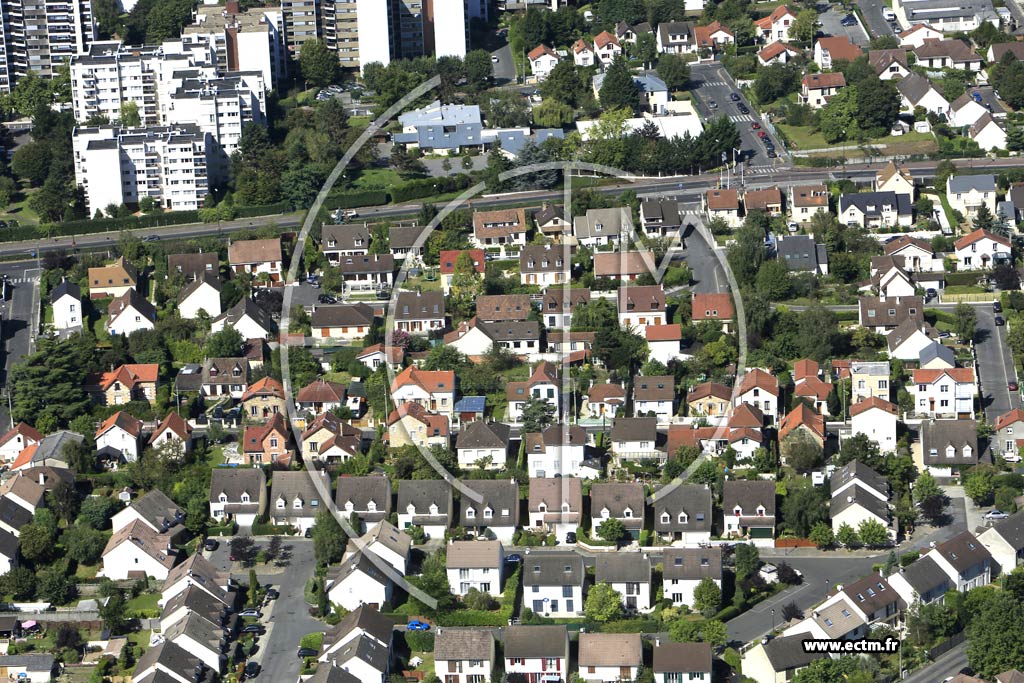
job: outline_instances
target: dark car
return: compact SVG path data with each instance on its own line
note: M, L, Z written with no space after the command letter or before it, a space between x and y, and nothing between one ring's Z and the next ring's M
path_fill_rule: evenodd
M735 102L739 102L741 99L738 93L731 93L730 95L730 99Z
M744 115L749 114L750 110L747 106L743 104L739 104L737 108L740 113Z
M770 158L776 158L777 154L774 149L769 149L767 152L767 157Z
M1001 313L1002 309L1001 302L997 301L994 301L992 305L992 309L994 313Z
M1001 326L1005 325L1005 321L1003 317L998 315L995 318L995 325L997 326Z
M312 536L312 530L311 528L307 528L304 533L303 536L306 538L311 538Z
M276 600L280 596L279 592L275 589L269 588L266 593L266 600L269 601Z
M251 661L246 663L244 670L244 674L245 678L254 678L258 676L261 670L260 664L256 662Z
M329 295L325 294L318 295L318 302L321 304L334 304L338 301L333 297Z
M243 633L261 634L265 633L265 628L260 624L248 624L241 629L242 634Z
M575 532L567 532L566 537L566 544L573 544L577 542L577 536Z
M318 650L310 648L299 648L297 654L299 658L313 657L317 657L319 654Z
M219 542L214 539L207 539L204 543L204 550L209 551L215 551L219 546Z
M516 553L512 553L505 557L505 561L511 563L519 563L523 560L522 556Z
M1019 391L1019 385L1017 381L1012 380L1008 382L1008 390L1014 392Z

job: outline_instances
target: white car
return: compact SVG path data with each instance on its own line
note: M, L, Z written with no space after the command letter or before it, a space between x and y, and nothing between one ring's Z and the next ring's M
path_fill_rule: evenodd
M1008 518L1010 515L997 509L993 509L984 515L984 519L989 520L1003 520Z
M1022 458L1020 455L1012 453L1005 453L1002 457L1006 462L1017 463L1021 462Z
M498 63L500 60L498 56L496 55L492 55L491 58L492 63Z

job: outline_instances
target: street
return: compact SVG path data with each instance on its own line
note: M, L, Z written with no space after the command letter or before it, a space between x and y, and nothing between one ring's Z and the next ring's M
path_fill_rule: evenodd
M954 676L967 666L966 643L961 643L939 657L930 665L919 670L904 679L905 683L937 683L944 681L947 677Z
M315 560L312 541L301 537L285 537L283 546L291 549L291 556L285 568L266 565L256 566L257 577L261 585L273 585L281 595L263 609L263 622L268 632L260 637L259 648L253 658L262 668L259 679L270 682L298 680L301 664L296 654L301 638L309 633L326 631L327 625L309 615L309 608L304 599L305 584L313 575ZM232 578L248 584L249 572L239 564L229 562L230 538L223 538L217 551L203 553L219 569L231 572ZM266 545L267 538L255 538L257 545Z
M995 326L995 315L990 304L974 305L977 316L977 327L975 343L981 392L980 403L987 419L991 424L999 416L1021 406L1019 392L1011 392L1008 387L1008 383L1017 379L1012 354L1006 344L1006 326Z
M861 11L861 15L868 31L874 37L895 35L889 21L885 19L883 11L888 6L881 0L857 0L857 4Z

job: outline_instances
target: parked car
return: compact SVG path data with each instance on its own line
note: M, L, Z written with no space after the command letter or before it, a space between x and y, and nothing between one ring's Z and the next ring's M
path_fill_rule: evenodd
M575 532L567 532L566 537L566 544L575 544L577 541L577 536Z
M317 650L310 648L299 648L297 654L298 658L316 657L320 654Z
M266 595L266 601L276 600L280 596L279 591L273 588L268 588Z
M708 107L713 110L718 108L717 102L712 99L708 101Z
M505 561L511 563L520 563L524 560L521 555L517 553L513 553L505 556Z
M253 678L257 677L261 670L260 664L254 661L250 661L246 663L244 670L244 676L246 679Z
M995 318L995 325L997 326L1001 326L1005 325L1005 321L1003 317L999 315L998 314Z
M338 302L333 296L326 294L322 294L318 296L318 302L321 304L334 304Z
M751 125L751 129L754 130L759 130L761 129L761 125L757 122L753 122Z
M500 60L498 56L496 55L492 55L491 58L492 63L499 63Z
M424 631L429 630L430 626L428 623L417 620L413 620L407 623L407 630L414 631Z
M262 618L262 613L256 608L247 608L239 613L239 616L243 617L258 618Z
M1002 308L1001 303L1000 301L994 301L992 305L992 309L994 313L1000 313L1002 312Z
M265 628L260 624L248 624L241 629L241 633L250 633L260 635L265 633Z
M1009 514L997 509L993 509L984 515L984 519L989 520L1003 520L1008 518Z
M212 538L208 538L204 543L204 550L209 551L215 551L219 546L219 542Z
M734 102L738 102L742 99L741 98L736 92L730 94L730 99Z
M1018 463L1022 461L1022 457L1020 455L1013 453L1007 453L1002 456L1006 462L1014 463Z
M1017 381L1012 380L1008 382L1008 387L1009 391L1019 391L1019 385Z
M740 113L744 115L749 114L750 110L747 106L743 104L738 104L737 108Z

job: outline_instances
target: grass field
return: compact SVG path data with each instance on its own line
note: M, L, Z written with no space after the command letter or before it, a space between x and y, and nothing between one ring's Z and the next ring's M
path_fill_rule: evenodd
M353 183L354 188L359 190L384 189L398 185L402 182L400 175L395 171L389 168L364 169Z
M931 133L910 132L900 136L886 136L867 141L864 145L884 146L886 152L892 154L921 154L937 150L938 146ZM785 134L792 148L798 150L823 149L838 146L855 146L859 143L849 141L833 145L827 142L821 134L808 126L791 126L784 124L778 124L777 128ZM841 152L834 152L830 155L841 154L848 157L864 156L859 150L846 150Z

